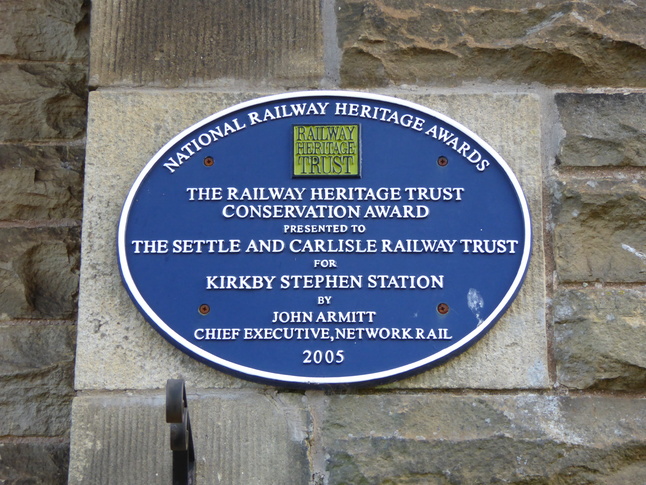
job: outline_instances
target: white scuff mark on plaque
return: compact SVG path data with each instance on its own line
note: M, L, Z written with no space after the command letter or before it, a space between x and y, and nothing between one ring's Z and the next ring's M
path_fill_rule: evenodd
M622 249L623 249L633 254L639 258L643 261L646 261L646 254L645 254L626 244L622 244Z
M468 307L476 317L478 321L478 325L482 324L483 320L480 315L481 311L484 306L484 300L479 292L475 288L470 288L467 295L467 303Z

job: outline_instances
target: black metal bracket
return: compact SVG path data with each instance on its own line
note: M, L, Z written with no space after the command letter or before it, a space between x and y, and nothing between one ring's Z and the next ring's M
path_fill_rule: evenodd
M195 455L184 380L180 379L168 379L166 386L166 422L170 424L170 446L173 457L173 485L195 485Z

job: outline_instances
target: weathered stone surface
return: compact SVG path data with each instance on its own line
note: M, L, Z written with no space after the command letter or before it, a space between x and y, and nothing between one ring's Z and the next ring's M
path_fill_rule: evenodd
M37 228L11 227L0 229L0 321L4 320L26 318L38 318L61 319L72 318L76 312L76 300L78 291L79 248L80 236L78 227L43 227Z
M150 158L173 136L210 114L244 100L245 96L207 92L98 92L91 93L88 134L83 231L83 248L76 378L77 389L142 389L163 387L166 378L179 372L196 386L205 388L255 386L208 368L180 352L155 332L138 313L122 286L117 269L116 232L121 209L132 183ZM545 292L541 220L541 188L539 106L536 98L524 95L460 95L456 96L409 96L412 100L441 111L468 126L499 151L515 171L523 186L533 215L534 231L534 251L527 278L515 303L494 329L470 350L445 365L416 377L391 385L391 387L422 388L540 388L549 386L544 306Z
M200 484L289 484L300 485L308 483L309 468L306 445L310 423L300 394L262 393L244 391L202 392L193 396L188 384L188 404L196 452L196 482ZM74 400L73 411L72 445L69 479L69 484L106 483L163 485L171 482L171 454L169 444L169 425L164 422L164 395L138 395L79 396Z
M49 220L66 218L81 219L83 175L84 147L76 146L36 146L0 145L0 220Z
M21 63L2 63L0 67L0 141L63 139L75 138L84 133L86 120L85 114L87 93L86 66L81 64Z
M564 177L555 190L555 221L554 238L557 273L560 281L565 282L637 282L646 281L646 218L646 181L639 175L630 175L628 180L590 175L586 178Z
M591 86L646 86L646 37L642 27L646 21L646 6L639 2L615 2L611 0L575 1L549 0L544 2L507 0L474 3L470 0L437 0L422 2L414 0L387 0L376 2L365 0L340 0L338 20L339 43L342 50L341 77L343 86L381 86L389 84L425 84L453 86L472 81L538 82L550 85Z
M119 275L116 248L116 229L123 203L134 180L150 158L169 140L182 130L213 113L254 97L254 93L217 95L197 92L147 93L134 92L114 93L97 91L90 94L83 228L82 280L79 301L79 327L75 381L76 389L146 389L163 387L167 378L180 374L195 386L203 388L256 386L211 369L184 354L165 341L137 312L123 286Z
M327 408L320 424L330 483L372 484L377 483L420 484L438 485L488 483L535 484L641 484L646 473L646 400L605 397L565 397L538 395L484 396L421 395L397 395L331 396L326 399Z
M79 0L66 0L51 2L40 0L3 0L0 4L0 17L3 21L0 25L0 58L46 61L51 60L81 60L86 58L88 54L87 38L89 24L88 19L89 1Z
M75 333L76 329L74 325L50 325L27 322L23 325L0 326L0 385L2 389L0 396L0 415L4 416L0 423L0 435L29 436L55 436L67 434L70 424L71 401L73 396L73 378Z
M234 0L211 1L207 0L168 0L152 2L144 0L109 0L93 4L90 67L90 84L94 86L122 85L133 86L192 86L217 83L231 85L236 80L265 82L283 86L316 87L324 74L320 3L301 0L279 0L271 2L241 2Z
M561 144L557 162L565 166L646 166L646 94L585 94L563 93L555 96L559 111L560 119L566 134Z
M634 391L643 391L646 387L646 341L643 337L646 331L646 289L620 289L587 288L583 289L561 289L554 300L555 338L555 349L558 383L571 388Z
M69 452L69 443L64 441L31 441L5 442L0 441L0 483L8 485L65 485L67 481L67 475Z
M405 98L443 113L462 123L485 140L506 160L519 180L528 203L532 217L533 245L530 265L524 282L513 304L493 329L489 332L471 349L441 366L411 378L388 385L389 388L486 388L493 389L538 388L549 386L547 367L547 343L545 333L545 287L541 196L542 174L540 169L539 128L540 114L536 99L531 96L485 95L438 96L410 95Z

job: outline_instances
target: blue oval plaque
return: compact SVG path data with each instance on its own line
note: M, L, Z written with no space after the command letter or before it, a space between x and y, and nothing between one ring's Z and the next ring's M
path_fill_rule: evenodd
M491 328L515 298L528 265L531 242L529 211L521 189L509 166L484 141L454 121L425 107L389 97L359 93L317 91L271 96L240 104L203 120L175 137L150 160L134 183L123 208L118 235L118 253L122 277L132 299L151 324L171 343L199 360L230 373L259 381L300 387L381 382L417 372L464 351Z

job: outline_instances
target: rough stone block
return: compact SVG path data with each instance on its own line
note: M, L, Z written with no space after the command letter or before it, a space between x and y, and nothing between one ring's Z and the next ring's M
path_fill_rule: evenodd
M30 322L20 325L0 326L0 385L2 389L0 396L0 414L4 417L0 423L0 435L29 436L57 436L66 434L70 425L71 402L73 395L74 348L76 327L71 325L52 325Z
M258 95L249 92L245 96L210 92L156 93L96 91L91 94L88 134L83 231L83 248L76 376L76 388L81 389L141 389L162 387L166 379L180 373L200 388L257 386L213 370L187 356L165 341L137 312L120 281L116 251L116 231L122 205L132 183L150 158L173 136L210 114ZM544 267L541 221L540 117L537 98L525 95L463 95L459 96L410 96L406 98L442 112L465 124L493 146L511 165L524 189L533 215L534 250L527 278L514 304L493 330L471 349L443 366L390 386L412 388L540 388L548 386Z
M27 140L34 141L54 139L69 139L77 137L84 133L86 121L86 98L87 89L86 66L81 64L45 63L2 63L0 67L0 141L12 141Z
M638 173L622 179L603 177L564 177L555 190L555 221L554 238L556 266L558 277L562 282L646 282L646 259L644 244L646 237L646 180Z
M329 483L373 484L380 483L430 484L434 485L490 483L530 484L642 484L646 471L646 436L644 424L646 400L605 397L567 397L540 395L503 396L427 394L423 395L397 395L331 396L327 398L327 408L320 424Z
M0 18L5 19L0 25L0 57L16 59L44 61L81 60L86 59L88 54L87 37L89 24L88 20L89 2L82 0L66 0L51 2L40 0L3 0L0 4Z
M202 392L193 396L189 385L188 405L193 433L196 456L196 482L200 484L235 484L246 485L274 483L299 485L308 483L309 467L305 440L310 426L301 395L241 391L216 393ZM104 483L162 485L171 483L171 453L169 443L169 426L165 421L165 400L163 395L131 395L75 397L73 409L72 447L69 478L69 484Z
M562 93L555 96L562 125L566 133L560 147L557 162L565 166L646 166L646 94L586 94Z
M65 485L67 481L67 476L69 453L69 442L48 440L28 440L30 441L6 442L0 441L0 483L11 485Z
M561 289L554 300L555 333L555 353L558 383L571 388L631 391L643 391L646 387L646 342L643 337L646 330L646 322L643 317L646 313L646 289L620 289L587 288L583 289Z
M76 146L34 146L0 145L0 220L26 220L81 219L82 203L84 147Z
M382 2L363 0L339 0L338 5L338 36L342 52L341 77L343 86L384 86L390 84L406 84L452 86L471 81L503 81L527 83L537 82L549 85L645 87L646 43L643 28L646 18L646 6L639 2L618 3L611 0L596 0L585 2L550 0L544 2L507 0L492 2L474 2L470 0L436 0L421 2L414 0L389 0Z
M93 4L92 20L90 82L92 86L126 85L131 86L192 86L218 83L231 85L235 81L250 81L289 86L317 86L323 75L322 33L320 3L301 0L281 0L270 2L241 2L234 0L211 1L207 0L169 0L150 2L143 0L104 0Z
M68 319L75 315L78 290L79 248L80 236L78 227L42 227L38 228L20 227L0 227L0 320L35 318L56 319Z

